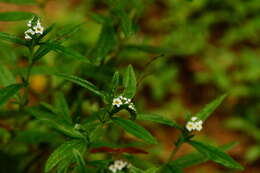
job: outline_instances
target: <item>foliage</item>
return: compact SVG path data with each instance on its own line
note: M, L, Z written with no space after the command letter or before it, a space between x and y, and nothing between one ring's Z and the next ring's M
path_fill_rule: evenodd
M30 40L26 40L19 34L13 34L8 29L0 33L1 64L0 69L0 94L1 118L11 124L11 127L0 124L0 136L3 156L0 160L6 160L18 166L14 168L0 168L0 172L55 172L102 173L111 172L109 168L115 159L125 159L133 165L117 172L148 173L183 172L186 168L209 161L215 162L229 169L244 169L241 165L225 152L233 147L233 143L219 147L208 143L209 140L201 140L201 136L196 132L187 130L186 126L192 117L196 117L205 124L210 123L210 117L227 96L236 105L223 104L224 110L237 109L242 105L245 111L235 112L240 115L254 113L260 109L257 100L259 94L258 89L259 63L256 46L260 40L253 35L259 31L258 13L259 7L257 0L231 2L210 1L210 0L186 2L169 0L162 2L146 0L139 1L133 0L127 2L118 0L98 1L81 1L79 9L64 15L64 19L49 24L41 35L36 35ZM153 149L158 149L161 143L155 128L161 126L178 132L179 136L175 139L168 138L174 143L174 148L167 160L156 154L157 159L153 159ZM241 118L234 118L226 123L229 127L245 131L259 142L258 118L252 115ZM0 13L0 21L16 21L33 19L38 20L40 16L43 23L49 14L42 15L29 12L14 11ZM220 93L229 93L217 97L196 113L187 115L186 119L182 116L187 110L186 100L194 105L192 111ZM185 143L198 151L176 158L175 154ZM2 2L20 4L34 4L41 9L47 4L29 0L11 0ZM253 161L260 155L259 148L256 144L248 153L248 160ZM130 99L130 103L126 102L114 104L115 98ZM149 158L136 155L148 152ZM149 109L149 102L153 102L156 106ZM226 31L219 26L227 25ZM249 102L243 105L242 98ZM38 76L41 80L34 83ZM70 24L64 26L61 21ZM150 27L146 27L150 23L155 23ZM149 127L149 121L154 124ZM159 40L161 44L154 44ZM158 10L159 14L153 15ZM206 98L207 93L212 93ZM101 11L94 9L99 7Z

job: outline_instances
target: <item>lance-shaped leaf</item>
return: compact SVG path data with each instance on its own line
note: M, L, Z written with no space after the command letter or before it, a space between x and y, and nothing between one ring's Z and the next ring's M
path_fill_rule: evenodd
M185 168L196 165L206 162L209 160L208 158L204 156L205 155L199 152L194 152L189 154L188 154L178 158L175 160L169 163L169 167L170 166L174 168L178 167L179 168ZM232 149L238 143L234 142L231 142L231 143L218 147L221 151L226 151Z
M157 173L159 170L159 168L154 167L152 168L147 169L144 173Z
M184 173L182 169L177 167L172 167L171 165L167 164L160 169L162 169L161 172L164 173Z
M148 45L141 45L127 44L129 45L124 45L123 49L129 51L139 51L149 53L154 53L158 54L169 53L172 51L170 50L165 48L152 46Z
M12 97L23 87L25 86L22 84L13 84L8 86L4 88L1 88L0 91L0 106L4 104Z
M73 149L77 149L79 152L84 153L86 147L86 143L82 140L72 140L63 144L56 149L50 156L47 161L45 165L45 172L49 172L50 171L60 162L66 160L70 160L68 159L73 158Z
M135 73L132 66L130 65L129 65L124 76L123 83L125 90L124 88L124 92L123 95L128 98L133 98L136 92L136 80Z
M205 106L201 111L194 115L197 117L197 118L203 121L205 121L213 112L218 106L222 103L226 96L226 94L223 95L217 98Z
M114 47L116 42L115 31L114 27L110 24L107 22L104 24L103 25L102 30L100 35L99 38L98 43L97 41L96 45L91 52L91 57L93 57L93 61L94 63L99 65L100 63L104 61L105 58L110 52Z
M88 17L94 21L100 24L102 24L111 23L112 21L112 19L106 16L100 14L94 13L89 12Z
M196 141L189 141L189 145L190 144L201 153L209 159L224 166L228 168L238 169L243 170L243 167L238 163L234 160L228 155L218 148L213 146Z
M0 21L15 21L26 20L30 19L34 16L36 15L33 13L27 12L17 11L13 12L15 11L11 12L4 12L0 13Z
M72 164L73 158L67 158L66 160L64 159L59 162L56 167L56 173L64 173L68 172L68 170L71 164Z
M129 18L129 14L127 14L125 10L121 9L114 9L113 8L112 13L120 19L120 25L121 29L126 37L128 37L134 34L135 30L134 24L130 17Z
M7 86L13 84L17 83L16 82L16 81L15 77L9 69L2 65L0 65L0 85L3 86Z
M51 51L51 49L45 45L44 44L40 46L36 51L33 57L33 60L34 62L39 60L40 59L44 56Z
M88 59L76 51L70 48L62 46L62 45L52 42L47 42L43 44L45 45L45 47L49 48L49 49L61 54L62 54L69 57L74 59L77 60L83 61L88 63L89 61Z
M181 126L180 126L174 121L168 119L159 115L153 114L138 114L136 118L138 119L136 120L143 120L147 121L145 120L149 121L162 124L177 128L182 129Z
M110 88L110 95L113 97L116 91L119 84L119 73L117 72L115 72L113 76Z
M73 149L73 154L77 164L77 169L79 173L87 173L87 170L84 158L83 158L81 153L76 149Z
M11 3L19 5L22 4L34 4L37 2L34 0L0 0L0 2Z
M56 35L55 41L56 40L63 40L69 37L80 30L81 26L83 26L84 23L79 23L81 24L71 25L71 24L64 26L60 29L58 31Z
M14 43L26 46L27 44L27 42L26 41L19 38L13 35L7 34L9 33L0 32L0 40L8 41Z
M150 144L157 144L157 142L155 138L145 129L141 126L140 126L134 122L130 120L126 120L119 117L117 117L112 119L114 123L118 125L128 132L129 133L141 139Z
M144 173L144 171L138 168L132 166L130 170L130 173Z
M62 118L61 118L57 115L47 111L38 107L30 107L32 108L28 108L27 111L36 118L41 121L45 123L46 123L46 125L50 126L58 131L59 131L65 135L68 136L75 138L86 138L80 132L76 130L72 124L70 124Z
M59 92L57 92L55 99L55 105L59 115L66 121L70 124L72 124L72 118L71 120L69 109L68 104L65 98L63 93Z
M93 93L97 95L102 97L103 98L104 96L102 92L100 91L99 90L95 85L88 81L79 77L71 75L59 73L55 73L54 75L55 75L69 81L79 85L87 89Z

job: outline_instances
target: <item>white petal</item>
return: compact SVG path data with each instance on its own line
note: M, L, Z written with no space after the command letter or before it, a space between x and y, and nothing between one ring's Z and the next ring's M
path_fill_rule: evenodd
M202 125L203 123L203 121L201 120L197 122L197 123Z
M32 39L31 36L30 36L26 34L25 37L26 40L31 40Z
M193 121L195 121L199 118L195 117L192 117L191 120Z
M194 123L193 122L189 122L186 124L186 128L189 132L190 131L194 130Z

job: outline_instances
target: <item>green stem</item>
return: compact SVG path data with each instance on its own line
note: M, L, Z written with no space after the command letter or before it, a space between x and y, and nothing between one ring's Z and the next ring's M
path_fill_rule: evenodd
M181 133L176 143L175 142L175 147L173 151L171 153L166 164L167 164L171 161L172 161L174 157L182 145L185 141L185 134Z
M172 151L168 159L167 163L168 163L173 160L173 159L180 147L181 147L182 143L180 144L175 146L174 150Z
M24 82L26 85L25 89L24 98L23 97L22 102L20 108L21 109L25 106L27 105L29 98L29 82L32 69L34 64L33 59L34 50L33 46L30 46L29 49L29 54L30 54L28 59L29 63L26 74L25 74L24 78Z

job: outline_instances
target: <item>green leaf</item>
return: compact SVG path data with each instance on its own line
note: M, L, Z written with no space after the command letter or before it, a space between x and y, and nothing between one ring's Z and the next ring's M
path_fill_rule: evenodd
M102 97L103 98L104 96L102 92L100 91L99 90L95 85L86 80L76 76L59 73L55 73L57 74L53 74L55 75L69 81L79 85L87 89L93 93L97 95Z
M22 4L35 4L36 3L35 0L0 0L0 2L10 3L19 4L17 5Z
M27 144L35 144L46 143L50 143L54 141L52 140L56 140L59 139L60 135L55 132L51 132L46 130L38 129L32 129L31 127L31 129L20 131L16 134L15 141L21 142Z
M0 40L8 41L14 43L22 45L25 45L26 47L27 43L26 41L19 38L13 35L7 34L9 33L0 32Z
M72 157L73 157L73 149L77 149L79 152L83 153L85 150L86 144L84 141L80 140L70 140L72 141L67 141L67 142L63 144L54 151L50 156L47 161L45 165L45 172L49 172L50 171L60 162L64 160L69 159Z
M159 115L153 114L137 114L137 120L143 120L147 121L145 120L149 121L162 124L177 128L182 129L181 126L180 126L175 122Z
M52 50L51 48L44 44L40 45L40 46L36 51L34 55L33 60L34 62L39 60L40 59Z
M49 49L61 54L62 54L69 57L74 59L76 60L80 60L88 63L89 61L88 59L76 51L70 48L62 46L62 45L52 42L47 42L43 44L45 45L45 47L49 48Z
M165 173L184 173L182 169L177 167L172 167L172 166L168 164L162 167L162 171L160 172Z
M105 24L112 21L111 20L111 19L107 17L96 13L91 13L91 11L88 15L90 18L91 19L96 22L100 24Z
M147 45L141 45L127 44L129 45L124 45L123 49L125 50L132 51L140 51L148 53L156 53L160 54L165 53L170 53L171 51L169 49L158 47Z
M14 76L10 70L4 66L0 64L0 85L3 86L7 86L13 84L17 83L16 82L16 80Z
M56 173L67 173L70 165L72 164L73 158L69 158L67 159L65 161L65 159L59 162L57 166L56 165L57 169L56 167Z
M68 105L63 93L61 92L57 92L56 94L55 101L55 105L58 112L62 117L64 120L71 124L72 124L72 119L71 119Z
M154 168L147 169L144 173L157 173L159 169L159 168L154 167Z
M205 121L213 112L218 106L222 103L226 96L226 94L223 95L217 98L205 106L201 111L194 115L197 117L197 118L203 121Z
M78 32L82 25L83 27L84 23L79 23L81 24L72 25L70 24L66 26L64 26L58 30L55 40L61 40L66 38L72 35L77 32Z
M36 15L34 13L18 11L13 12L15 11L11 12L4 12L0 13L0 21L13 21L28 20L32 18L32 17Z
M1 88L0 91L0 106L4 104L12 97L23 87L25 86L22 84L13 84L8 86L4 88Z
M126 12L125 10L121 9L114 9L113 8L112 13L118 17L119 17L120 21L120 25L121 29L125 35L127 37L128 37L134 34L135 30L135 28L133 22L129 16Z
M38 107L31 107L26 110L29 112L29 113L39 120L45 123L46 123L46 125L50 126L55 129L59 131L65 135L75 138L79 138L84 139L85 137L80 132L76 130L72 124L70 124L62 118L61 118L57 115L50 112L44 110Z
M113 97L116 91L119 84L119 72L115 72L112 79L110 90L111 96Z
M135 136L141 139L150 144L157 144L157 142L155 138L145 129L134 122L130 120L126 120L119 117L117 117L112 119L114 123L120 126L124 129L129 133L130 133Z
M123 95L128 98L133 98L136 92L136 80L135 73L132 66L130 65L129 65L124 76L123 82L124 86L124 91Z
M190 144L209 159L224 166L228 168L238 169L243 170L243 167L229 156L221 150L220 149L213 146L196 141L189 141L189 145Z
M92 59L94 63L99 65L100 64L105 60L105 58L110 52L114 47L116 43L115 31L113 26L110 24L104 23L102 29L101 34L100 34L98 42L97 41L96 45L91 52L91 57L93 57L93 59Z
M130 173L144 173L144 171L138 168L132 166L130 170Z
M178 167L179 168L185 168L196 165L206 162L209 160L208 158L204 156L204 154L198 152L195 152L188 154L178 158L170 163L169 165L174 168ZM218 147L221 151L226 151L231 149L238 143L234 142L231 142L231 143Z
M77 164L78 172L81 173L87 173L86 165L84 159L81 154L77 149L73 149L73 154L75 158L76 162L78 165Z

